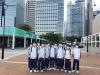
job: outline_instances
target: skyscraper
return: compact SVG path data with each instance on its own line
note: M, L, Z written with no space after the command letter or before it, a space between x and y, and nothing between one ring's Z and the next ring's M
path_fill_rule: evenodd
M27 0L26 5L26 15L25 22L28 24L32 26L32 32L36 33L35 32L35 17L36 13L35 15L36 11L35 13L36 1L34 0Z
M72 35L77 36L84 36L85 34L85 24L86 26L85 21L85 2L83 1L78 0L74 2L76 3L72 4L71 1L67 6L68 11L67 16L67 21L68 19L67 24L67 35L70 36L74 36Z
M6 4L8 8L6 9L5 10L5 26L15 26L15 25L20 23L24 23L24 15L25 11L24 13L25 5L25 0L5 0L5 5ZM0 1L4 1L4 0L0 0ZM1 19L1 15L0 13L0 17ZM1 11L1 7L0 9ZM1 20L0 22L1 24Z
M64 0L37 0L36 3L36 9L35 24L35 33L38 35L44 34L50 32L60 33L64 34Z

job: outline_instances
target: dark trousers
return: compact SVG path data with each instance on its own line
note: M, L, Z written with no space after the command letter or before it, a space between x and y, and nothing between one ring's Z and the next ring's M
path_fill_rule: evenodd
M55 59L51 57L50 60L50 66L51 68L54 67L55 61Z
M74 59L73 64L73 70L76 70L74 69L79 70L79 60L78 59Z
M30 70L35 69L36 69L37 61L37 59L30 59L29 57L29 68Z
M30 70L30 57L28 57L28 67Z
M70 59L65 59L65 70L71 71L71 63Z
M46 69L49 68L49 58L45 58L45 67Z
M55 60L55 66L57 69L57 57Z
M63 59L57 59L57 69L63 69L63 68L64 64L63 66L64 62Z
M39 58L38 63L38 70L42 70L45 69L45 65L44 58Z

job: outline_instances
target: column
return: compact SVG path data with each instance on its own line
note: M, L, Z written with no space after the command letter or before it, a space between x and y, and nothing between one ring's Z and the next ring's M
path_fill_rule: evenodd
M8 35L7 46L8 48L9 46L9 37Z
M91 36L91 47L92 45L92 34Z
M26 48L26 37L24 37L24 48Z
M99 34L99 48L100 46L100 32Z
M32 42L32 37L31 39L31 44Z
M15 49L15 34L13 34L12 41L12 49Z
M96 34L94 35L95 37L95 42L94 40L95 46L96 48L97 44Z

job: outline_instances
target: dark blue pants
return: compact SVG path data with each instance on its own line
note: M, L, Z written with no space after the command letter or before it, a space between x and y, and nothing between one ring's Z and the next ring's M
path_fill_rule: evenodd
M63 69L64 63L63 59L57 59L57 69Z
M49 68L49 58L45 58L45 67L46 69Z
M36 69L37 61L37 59L29 59L29 68L30 70L35 69Z
M74 59L73 64L73 70L76 70L74 69L79 70L79 60L78 59Z
M53 68L55 63L55 59L52 57L50 57L50 67Z
M71 71L71 64L70 59L65 59L65 70Z
M45 69L45 63L44 58L39 58L38 63L38 70L42 70Z

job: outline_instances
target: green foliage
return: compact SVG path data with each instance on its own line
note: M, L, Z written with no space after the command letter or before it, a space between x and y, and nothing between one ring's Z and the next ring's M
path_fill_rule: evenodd
M45 39L54 43L58 43L62 41L63 39L62 34L58 33L51 32L49 33L45 33L47 34L40 35L40 39L41 38Z
M30 31L28 32L32 31L32 29L31 25L25 24L19 24L15 26L18 28L26 31Z
M66 40L69 41L74 42L75 40L76 38L77 40L78 41L80 42L81 41L81 37L75 36L66 36Z

